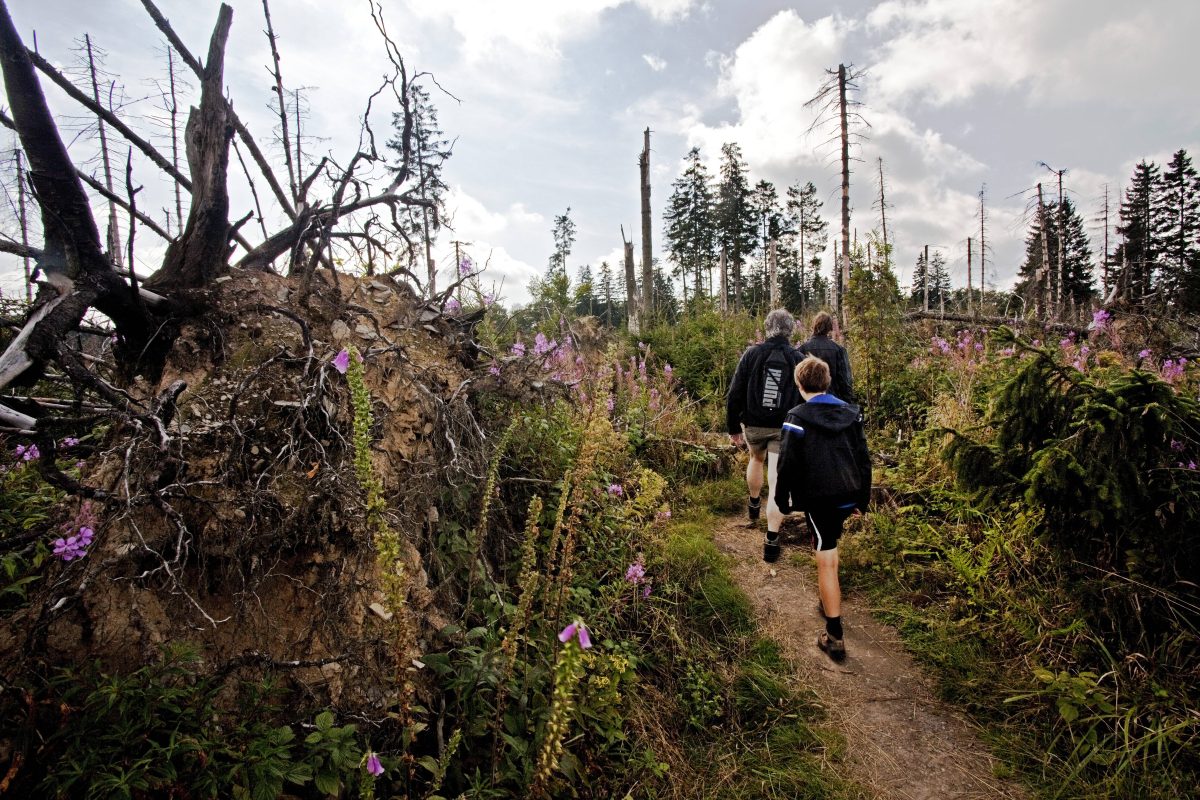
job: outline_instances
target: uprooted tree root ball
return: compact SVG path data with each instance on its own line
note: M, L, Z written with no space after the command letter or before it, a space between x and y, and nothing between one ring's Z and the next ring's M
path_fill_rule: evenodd
M75 497L64 504L67 518L88 495L99 516L88 556L53 568L45 585L0 626L0 658L9 684L22 672L97 659L112 670L127 671L155 661L164 642L190 641L200 648L202 671L230 675L246 665L288 667L291 681L323 704L379 711L400 701L399 673L421 682L412 664L456 604L451 591L429 586L430 542L441 514L435 502L447 486L479 480L486 468L487 442L462 389L471 374L462 364L462 333L442 318L414 326L422 308L391 281L321 274L301 305L296 280L235 271L213 289L223 314L183 324L156 385L136 381L128 390L132 401L148 405L174 385L173 414L161 413L158 425L116 413L80 471ZM372 413L370 464L382 487L389 526L400 534L407 595L398 609L384 596L361 485L354 475L351 392L330 361L346 346L362 354Z

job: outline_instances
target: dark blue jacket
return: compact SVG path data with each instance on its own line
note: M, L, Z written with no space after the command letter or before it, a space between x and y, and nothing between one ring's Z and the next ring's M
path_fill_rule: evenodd
M871 485L871 465L859 407L842 401L829 394L821 394L791 409L783 425L775 492L776 505L785 513L804 510L856 507L865 511L869 502Z

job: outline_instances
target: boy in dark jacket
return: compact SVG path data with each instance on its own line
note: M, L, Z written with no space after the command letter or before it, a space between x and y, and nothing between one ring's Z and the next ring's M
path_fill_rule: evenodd
M826 620L826 629L818 639L818 646L836 661L846 658L840 612L841 597L839 580L837 543L845 521L852 513L867 510L871 484L871 465L859 408L828 393L831 380L828 364L814 356L809 356L796 366L794 376L805 402L791 409L784 423L774 501L782 512L803 511L814 539L822 614ZM773 561L779 556L779 544L768 539L764 552L764 560Z

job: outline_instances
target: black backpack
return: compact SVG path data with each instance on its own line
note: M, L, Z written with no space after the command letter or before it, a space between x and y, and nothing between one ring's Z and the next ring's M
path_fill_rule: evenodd
M747 393L747 408L756 412L753 416L768 420L774 425L781 425L789 409L799 403L800 397L796 388L793 374L797 359L789 343L770 347L766 355L759 359L758 368L748 376Z

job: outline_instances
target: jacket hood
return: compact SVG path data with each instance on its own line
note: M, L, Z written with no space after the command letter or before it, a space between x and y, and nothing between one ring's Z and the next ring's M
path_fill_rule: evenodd
M839 401L835 402L823 401L815 397L814 400L799 405L792 409L791 414L800 419L803 425L827 430L834 433L844 430L854 424L860 417L860 406Z

